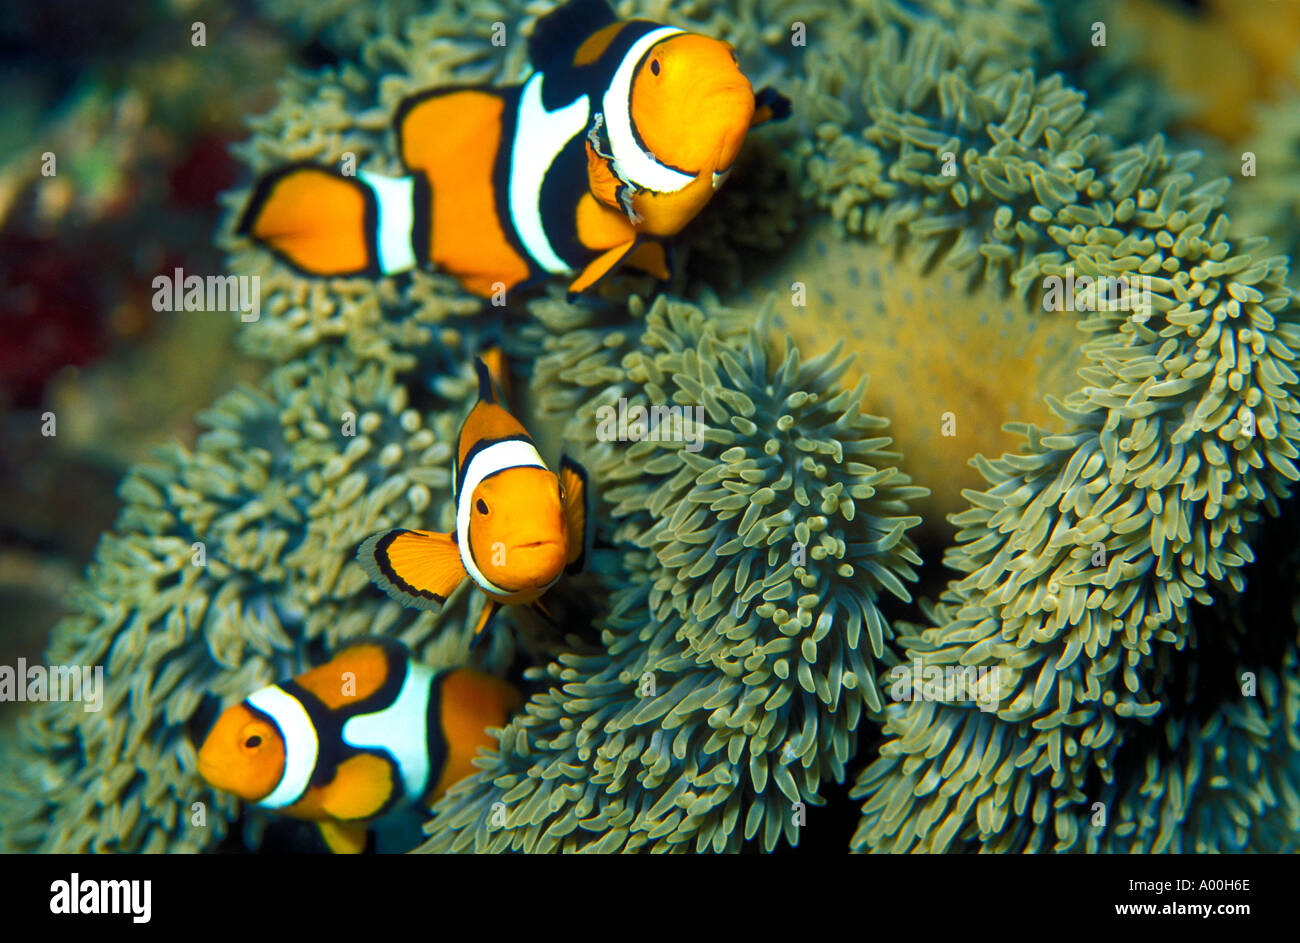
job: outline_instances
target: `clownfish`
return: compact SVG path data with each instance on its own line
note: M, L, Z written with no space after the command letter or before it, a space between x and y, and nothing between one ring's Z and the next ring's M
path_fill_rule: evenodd
M479 748L494 745L485 728L502 727L523 701L519 692L506 682L465 667L440 673L414 661L402 645L388 640L369 639L343 649L332 660L293 679L260 689L221 713L198 753L198 772L209 785L280 814L316 822L327 845L335 853L358 853L365 849L369 822L401 806L430 807L451 785L475 771L471 761Z
M755 94L729 43L645 20L618 21L605 0L574 0L538 20L528 46L534 72L521 86L435 87L402 100L394 118L398 154L408 174L397 179L363 171L352 177L317 164L292 164L260 178L236 229L302 272L313 276L386 276L430 263L456 277L467 291L486 297L555 275L571 276L569 298L588 289L624 263L666 282L671 277L668 239L695 217L727 177L750 127L790 114L789 101L769 87Z
M488 599L473 633L477 642L492 618L503 605L532 605L550 619L538 600L564 573L582 570L587 535L586 470L564 455L558 476L545 465L525 428L495 399L492 374L482 358L475 358L479 396L460 429L453 471L453 496L457 523L452 533L397 529L370 536L359 548L356 557L369 577L395 600L408 607L431 609L439 607L464 580L471 579ZM500 357L489 355L499 365Z

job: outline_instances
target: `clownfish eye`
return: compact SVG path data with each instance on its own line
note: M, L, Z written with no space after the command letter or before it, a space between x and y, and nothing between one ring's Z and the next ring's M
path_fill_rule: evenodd
M253 735L246 740L244 746L247 748L252 749L260 746L262 742L262 738L257 735Z
M661 68L659 61L656 59L652 60L650 68L652 73L657 76L660 74Z
M487 504L481 499L476 500L476 507L479 512L480 513L485 515L489 513L489 509Z

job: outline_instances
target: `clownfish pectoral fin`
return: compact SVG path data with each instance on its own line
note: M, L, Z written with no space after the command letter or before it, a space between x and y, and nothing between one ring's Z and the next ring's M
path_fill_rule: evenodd
M646 240L638 245L628 256L625 264L652 275L662 284L670 281L672 273L668 250L664 243L656 240Z
M498 612L502 608L501 604L492 599L486 599L484 606L475 625L470 648L476 648L487 636L487 630Z
M633 252L637 244L635 240L606 250L596 257L578 276L568 287L567 300L571 302L581 293L590 289L613 271Z
M380 199L388 197L390 187L376 188L362 176L349 177L328 168L310 164L292 164L260 178L238 223L237 233L259 243L299 271L312 276L378 276L384 273L380 255ZM403 181L393 181L401 190Z
M357 559L369 577L392 598L405 606L420 609L434 609L444 602L467 576L453 535L426 531L398 529L372 536L363 543L357 553Z
M569 0L539 19L535 25L528 46L528 59L535 69L543 72L550 63L567 65L574 60L579 48L594 33L615 22L616 17L606 0Z
M585 562L587 545L589 536L587 523L589 518L588 501L588 481L585 469L567 456L562 456L559 476L564 496L563 502L569 543L566 559L566 569L572 573L580 572Z
M772 120L783 120L791 115L791 103L789 99L770 86L766 86L755 94L755 110L750 124L751 128Z
M322 809L335 819L361 824L386 810L400 795L401 784L391 761L373 753L358 753L339 763L334 779L323 787Z
M359 854L365 851L369 836L367 828L364 824L335 822L326 820L317 823L323 840L334 854Z
M562 629L551 613L543 604L540 600L536 600L529 606L533 611L556 632L562 633Z
M621 191L627 184L615 173L612 158L597 151L590 134L585 146L588 170L588 185L591 193L602 205L622 211Z

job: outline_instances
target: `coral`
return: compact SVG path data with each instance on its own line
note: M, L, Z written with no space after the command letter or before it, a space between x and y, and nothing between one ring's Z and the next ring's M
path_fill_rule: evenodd
M732 315L660 299L647 315L639 340L584 329L553 336L533 382L544 409L555 388L576 387L582 403L564 430L599 485L623 558L623 575L602 625L602 648L565 654L533 678L549 684L503 732L499 754L437 806L428 850L730 851L752 837L770 851L781 837L797 842L796 804L820 804L819 785L843 779L862 715L882 708L876 681L893 632L875 604L882 591L910 601L905 585L919 560L905 531L920 520L906 515L907 502L921 492L893 467L881 420L858 413L862 384L840 389L848 364L832 354L804 364L794 349L771 359L761 336L727 329ZM610 442L600 432L602 409L617 409L621 399L630 409L670 403L708 418L701 440Z
M21 773L29 790L3 840L13 848L211 849L237 812L194 778L191 736L206 694L229 699L370 631L402 637L434 665L463 661L467 612L404 612L368 585L349 554L363 536L387 526L447 527L450 440L469 393L467 359L483 336L504 335L521 388L525 419L548 449L563 442L592 472L597 540L588 575L559 585L554 612L566 635L539 643L522 617L507 616L485 658L499 672L520 647L532 696L477 772L438 803L423 850L733 850L797 842L800 811L859 765L857 850L1286 850L1295 846L1297 665L1295 633L1245 631L1251 588L1297 474L1297 325L1285 257L1267 254L1263 239L1228 231L1224 181L1198 176L1198 158L1115 114L1099 116L1061 68L1072 46L1033 0L873 0L807 4L808 50L790 45L788 16L776 0L757 0L738 14L707 2L637 11L732 38L760 84L775 82L794 99L795 117L757 141L722 197L687 235L678 297L646 304L624 287L586 305L566 305L555 287L501 310L484 309L442 275L307 282L226 232L231 270L262 276L264 318L244 328L240 345L276 364L263 384L224 397L193 453L174 445L123 483L125 506L50 654L73 664L104 658L118 684L100 716L47 704L28 719ZM494 17L525 33L529 22L512 2L457 21L460 6L349 27L356 62L292 79L241 155L254 173L283 160L356 158L361 169L394 171L387 125L393 104L409 90L451 80L512 79L523 67L521 42L490 46ZM944 699L887 703L888 670L915 662L999 667L996 711ZM1043 278L1078 273L1151 277L1151 314L1043 312ZM707 427L697 452L680 442L610 442L600 411L619 402L703 409ZM943 561L958 574L941 594L910 606L920 563L912 534L941 532L945 511L958 532ZM182 823L191 802L208 801L215 821L202 833ZM943 412L955 412L960 435L941 441ZM189 565L193 540L206 541L207 567ZM1255 672L1258 698L1239 691L1239 672ZM358 436L337 432L347 410L357 413ZM1099 801L1110 824L1091 825Z

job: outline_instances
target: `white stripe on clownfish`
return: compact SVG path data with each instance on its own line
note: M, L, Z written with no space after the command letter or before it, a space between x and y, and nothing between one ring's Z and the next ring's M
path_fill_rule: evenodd
M408 800L415 801L427 790L430 771L428 710L435 674L431 669L408 660L406 674L400 692L389 706L380 710L355 716L345 722L342 729L342 742L359 749L378 749L388 754L398 770Z
M649 49L660 41L685 31L672 27L662 27L643 35L627 52L615 73L603 98L603 113L613 157L619 177L640 188L662 193L677 192L692 182L693 177L664 165L645 151L637 140L632 126L631 109L631 86L639 63Z
M573 269L558 256L549 239L541 216L540 201L542 185L555 159L570 141L586 127L591 104L585 93L569 104L554 111L547 111L542 100L543 73L538 72L527 81L520 96L511 159L509 186L509 207L515 230L528 253L537 264L551 274L571 274Z
M415 267L416 261L412 239L414 220L414 177L393 178L362 171L357 176L373 191L378 209L377 242L380 271L385 274L397 273Z
M282 808L296 802L307 790L319 756L319 743L314 724L301 702L277 685L271 685L248 696L245 703L269 717L278 729L284 744L284 769L279 782L273 791L257 803L268 808Z
M484 591L501 596L510 596L509 591L496 585L485 576L474 561L469 539L469 527L474 491L482 481L491 475L516 467L532 467L547 468L533 444L521 439L509 439L494 444L473 455L465 470L457 505L456 527L457 543L462 563L467 573Z

